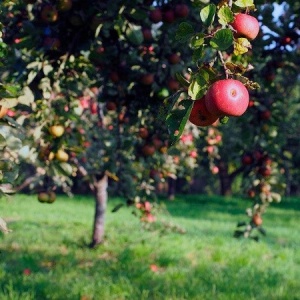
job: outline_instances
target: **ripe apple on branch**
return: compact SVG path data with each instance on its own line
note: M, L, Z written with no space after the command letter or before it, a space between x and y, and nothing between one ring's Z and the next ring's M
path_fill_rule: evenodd
M251 47L251 41L257 36L260 30L258 20L250 14L255 8L252 0L244 1L221 1L218 6L211 4L204 6L200 12L200 17L203 24L203 30L198 33L190 23L182 22L179 26L175 38L180 43L189 43L193 51L193 62L195 66L188 69L189 81L182 74L177 74L177 79L185 89L180 89L164 101L162 111L166 117L172 143L176 143L179 139L188 120L197 126L209 126L219 119L222 123L226 123L230 117L238 117L244 114L249 106L249 90L260 88L258 84L252 81L243 74L254 67L239 62L239 57L247 52Z

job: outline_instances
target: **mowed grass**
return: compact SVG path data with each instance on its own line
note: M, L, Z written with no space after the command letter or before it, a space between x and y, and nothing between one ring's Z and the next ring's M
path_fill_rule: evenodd
M103 245L93 250L86 248L90 240L94 210L94 202L92 197L76 196L72 198L60 195L54 204L50 205L38 203L35 196L18 195L8 199L0 198L0 215L8 221L12 232L6 235L0 235L0 300L54 299L69 300L152 299L172 300L179 299L242 299L282 299L291 300L300 299L300 199L286 199L280 204L275 204L268 211L264 219L264 226L268 234L258 242L242 239L237 241L232 236L237 221L246 220L244 212L249 202L236 198L225 198L200 195L196 196L178 196L175 201L160 200L169 212L162 211L158 215L159 220L176 228L185 229L185 234L178 230L167 230L163 235L157 226L152 231L141 227L138 218L132 215L132 209L125 207L114 213L110 210L123 200L115 198L109 201L106 222L106 239Z

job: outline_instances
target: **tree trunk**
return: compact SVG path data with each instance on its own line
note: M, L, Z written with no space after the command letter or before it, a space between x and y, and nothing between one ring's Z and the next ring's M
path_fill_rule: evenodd
M94 184L93 182L93 187L95 199L95 209L94 222L92 240L90 247L93 248L102 243L104 238L105 213L106 212L107 200L108 196L107 192L108 182L108 178L106 174L105 174L100 177L95 179Z
M168 179L168 199L170 200L174 200L176 191L176 181L175 177L171 176L169 176Z
M221 195L225 196L229 196L232 195L232 184L234 177L235 176L231 176L228 171L228 166L226 163L222 162L219 165L219 169L220 187L220 191Z

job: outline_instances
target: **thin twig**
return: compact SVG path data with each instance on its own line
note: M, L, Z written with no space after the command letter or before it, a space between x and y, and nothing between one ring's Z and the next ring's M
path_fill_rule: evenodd
M222 52L220 51L218 51L218 53L219 57L224 69L226 77L227 80L228 78L228 74L229 76L228 72L228 68L226 66L225 62L223 58Z

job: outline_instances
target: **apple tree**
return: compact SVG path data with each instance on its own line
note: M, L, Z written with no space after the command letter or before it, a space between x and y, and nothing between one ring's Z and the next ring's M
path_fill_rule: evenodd
M15 122L23 127L26 133L26 144L28 150L22 161L22 168L26 171L19 181L24 181L17 187L20 189L27 185L38 193L38 201L50 203L55 202L55 192L61 189L70 194L73 179L84 188L88 187L94 192L96 205L94 226L91 247L103 242L104 230L104 219L107 197L108 180L112 182L111 186L127 199L127 204L136 207L143 220L151 222L155 219L149 209L149 201L154 195L154 182L164 177L191 176L191 170L196 166L194 141L180 143L168 153L168 132L164 121L158 118L160 106L164 98L181 87L174 74L184 69L184 59L190 50L173 44L177 25L189 12L189 7L176 1L167 4L159 3L154 6L142 1L108 3L96 1L10 1L6 7L7 11L5 19L6 28L4 37L13 54L7 78L19 81L26 93L24 102L10 112Z

